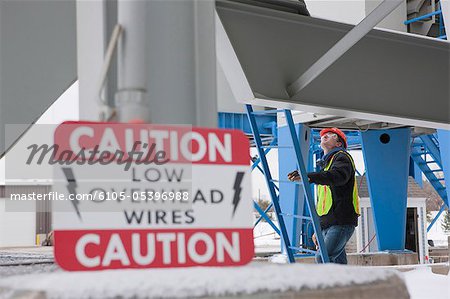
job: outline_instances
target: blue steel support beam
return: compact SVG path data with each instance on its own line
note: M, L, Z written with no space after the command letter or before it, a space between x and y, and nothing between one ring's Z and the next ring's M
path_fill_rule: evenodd
M257 225L261 218L264 218L268 224L272 227L277 234L280 235L280 231L273 222L267 215L267 212L273 204L271 204L264 212L258 204L257 202L254 202L254 208L258 211L261 216L255 224L254 227Z
M292 138L288 126L278 127L278 144L280 147L278 151L279 174L280 180L286 180L286 175L297 168L296 157L294 149L292 146ZM280 182L279 187L280 188L279 195L281 209L284 213L294 215L304 215L304 193L299 184L293 184L289 182ZM299 244L301 233L301 221L294 217L285 217L285 221L290 241L293 246ZM305 164L308 164L308 154L310 143L310 129L302 124L297 124L295 127L300 143L302 153L304 153L303 157L306 157Z
M430 137L433 135L422 135L424 136L420 136L420 138L425 145L427 150L433 159L441 168L442 166L442 161L441 157L440 150Z
M411 132L409 128L401 128L403 129L383 130L375 130L361 133L364 158L366 167L366 173L376 230L378 246L380 251L387 250L405 250L405 244L406 218L408 181L410 150L410 146Z
M244 113L218 112L218 124L219 128L238 129L242 130L245 134L250 134L252 133L249 121L247 115ZM260 134L266 134L270 135L273 134L272 130L272 123L275 122L276 124L276 114L272 115L266 115L262 114L260 115L255 115L256 123L258 127ZM271 124L269 127L267 124Z
M410 158L409 172L409 176L413 177L418 185L422 188L423 188L423 184L422 173L421 169L418 167L412 158Z
M440 209L439 211L431 222L427 228L427 231L428 233L439 218L443 211L446 209L447 205L445 204L443 204Z
M447 206L449 206L450 196L450 131L446 130L438 130L438 138L441 157L442 167L444 174L445 183L447 194Z
M314 230L317 237L317 241L319 249L318 253L320 254L323 263L327 263L330 262L328 254L325 245L319 218L315 210L315 201L312 194L311 189L311 185L308 180L307 174L307 170L304 162L305 160L303 157L305 156L302 150L300 143L301 138L296 138L296 136L292 136L292 144L294 148L298 170L302 182L300 183L303 189L305 199L310 209L311 215L312 225L314 226ZM286 109L285 114L287 124L291 132L295 132L295 124L294 124L291 111ZM300 137L304 136L305 141L310 134L307 135L300 135Z
M270 203L267 208L263 211L264 215L262 214L261 214L260 210L262 210L259 206L255 201L254 204L258 205L258 207L255 207L260 214L261 215L255 223L254 226L255 228L263 218L264 219L267 221L268 215L267 217L267 212L273 207L273 203ZM279 236L279 230L276 230L276 231ZM259 209L257 208L259 207ZM273 225L273 222L272 223Z
M312 240L312 236L314 233L314 229L312 225L311 221L306 221L303 223L302 230L302 244L306 245L306 247L311 248L315 248L315 246ZM314 147L310 140L310 144L308 158L307 171L310 172L314 171L314 154L313 149ZM311 214L309 210L308 205L305 205L303 211L303 216L311 216ZM312 193L315 199L315 197L314 188L312 184L311 186L311 195Z

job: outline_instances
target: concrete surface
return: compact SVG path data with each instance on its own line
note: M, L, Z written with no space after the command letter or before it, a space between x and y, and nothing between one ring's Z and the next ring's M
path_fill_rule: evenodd
M376 253L367 253L359 254L355 253L347 254L348 263L349 265L368 266L380 266L403 265L413 265L418 263L417 253L397 253L380 252ZM311 264L315 263L315 259L312 257L296 258L296 263L302 263ZM264 257L261 253L259 257L255 258L255 261L264 262L268 260L271 255L266 253Z

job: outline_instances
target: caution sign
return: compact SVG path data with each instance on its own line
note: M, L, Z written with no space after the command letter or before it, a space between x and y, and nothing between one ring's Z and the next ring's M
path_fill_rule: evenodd
M225 266L242 265L251 261L254 251L250 171L249 164L249 141L241 131L159 125L95 123L89 122L65 122L55 130L55 144L50 148L37 148L35 155L54 164L54 186L53 217L56 261L63 269L72 271L129 268L211 266Z

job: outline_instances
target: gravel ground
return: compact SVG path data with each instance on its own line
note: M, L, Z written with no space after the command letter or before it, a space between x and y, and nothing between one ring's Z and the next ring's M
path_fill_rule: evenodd
M0 248L0 278L4 277L27 274L42 273L49 273L57 271L61 271L58 266L54 264L53 251L53 247L28 247L26 248Z

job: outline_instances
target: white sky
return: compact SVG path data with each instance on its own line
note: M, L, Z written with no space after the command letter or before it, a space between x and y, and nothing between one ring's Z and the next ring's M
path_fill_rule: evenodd
M59 124L65 121L70 120L79 120L78 90L78 81L77 81L63 93L47 111L37 120L36 124ZM8 154L0 160L0 185L5 183L5 158L7 159ZM36 126L33 126L25 135L32 135L34 130ZM13 151L14 149L10 150Z

